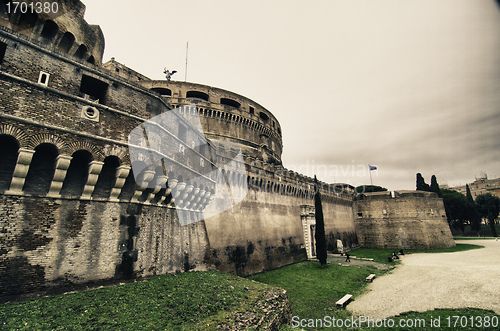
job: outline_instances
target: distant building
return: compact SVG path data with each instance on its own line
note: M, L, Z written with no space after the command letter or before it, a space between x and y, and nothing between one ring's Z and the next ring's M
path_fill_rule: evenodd
M478 195L482 194L491 193L492 195L500 197L500 178L492 179L488 179L486 173L482 177L478 178L473 182L468 184L474 201ZM466 195L466 184L461 186L449 187L448 189L457 191L465 195Z

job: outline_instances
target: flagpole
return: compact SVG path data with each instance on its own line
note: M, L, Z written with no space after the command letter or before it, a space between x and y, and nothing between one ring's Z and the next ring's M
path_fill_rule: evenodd
M186 50L186 57L185 72L185 82L187 81L187 77L188 61L188 43L187 41Z
M371 171L371 167L369 164L369 171L371 184L372 188L372 193L374 190L372 179L371 173L372 169Z

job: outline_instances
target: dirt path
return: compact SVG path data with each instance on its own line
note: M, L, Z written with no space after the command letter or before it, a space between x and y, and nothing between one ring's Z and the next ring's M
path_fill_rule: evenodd
M351 257L350 262L345 262L346 258L345 256L332 255L328 255L327 262L327 263L336 264L344 266L369 267L374 267L380 270L389 270L394 268L394 266L387 264L379 263L377 262L364 260Z
M465 243L482 245L486 248L452 253L438 253L406 255L402 257L402 263L391 273L375 279L368 287L369 292L357 298L346 307L357 316L368 316L372 318L382 318L396 315L409 311L425 311L437 308L477 308L490 309L500 314L500 241L490 240L475 240L473 241L457 241L457 243Z

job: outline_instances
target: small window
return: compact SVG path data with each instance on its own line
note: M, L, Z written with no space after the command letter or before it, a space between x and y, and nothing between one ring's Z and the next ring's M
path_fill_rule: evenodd
M254 114L254 107L251 107L250 105L249 110L250 114Z
M199 100L205 101L209 101L209 97L206 93L198 91L188 91L186 94L186 98L194 99Z
M82 118L97 122L99 122L99 112L96 108L88 106L85 106L82 108L82 112L81 116Z
M240 103L234 100L225 98L221 98L220 101L221 104L236 108L238 109L241 106Z
M268 115L263 112L261 112L260 111L259 116L264 122L267 122L269 119Z
M162 96L167 97L171 97L172 93L170 89L164 88L153 88L150 90L158 93Z
M90 100L97 101L102 104L104 104L107 91L108 87L108 84L104 82L90 76L84 75L83 74L80 88L80 92L84 94L84 98L88 96Z
M358 217L358 218L362 218L363 216L361 212L359 212L357 213Z
M38 82L38 84L45 85L43 86L48 86L48 83L50 75L48 73L41 71L39 75Z

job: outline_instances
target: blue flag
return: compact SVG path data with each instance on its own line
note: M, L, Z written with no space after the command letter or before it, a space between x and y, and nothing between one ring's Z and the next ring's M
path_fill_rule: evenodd
M374 166L369 165L369 171L376 170L378 169L376 168L378 167Z

